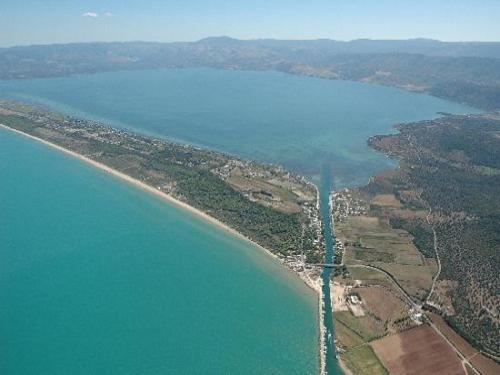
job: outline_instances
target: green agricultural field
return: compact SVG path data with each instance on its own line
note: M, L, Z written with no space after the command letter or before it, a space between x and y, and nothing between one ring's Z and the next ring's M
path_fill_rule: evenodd
M373 350L369 345L363 345L347 350L342 356L342 360L344 361L348 368L352 370L354 374L359 375L387 375L389 374L376 355Z

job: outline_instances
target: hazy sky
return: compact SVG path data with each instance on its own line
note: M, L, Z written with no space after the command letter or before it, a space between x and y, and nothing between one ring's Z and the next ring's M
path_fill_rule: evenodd
M261 38L302 39L328 38L342 40L361 38L394 39L422 37L451 41L464 40L500 41L500 0L244 0L36 0L0 0L0 46L31 44L89 41L139 40L162 41L184 41L195 40L208 36L226 35L242 39Z

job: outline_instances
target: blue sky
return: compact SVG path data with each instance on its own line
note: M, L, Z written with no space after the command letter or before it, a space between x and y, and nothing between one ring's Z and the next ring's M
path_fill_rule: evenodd
M67 42L141 40L160 41L186 41L195 40L208 36L225 35L245 39L259 38L304 39L327 38L342 40L362 38L387 39L401 39L423 37L450 41L465 40L500 41L500 0L286 0L99 0L0 0L0 46Z

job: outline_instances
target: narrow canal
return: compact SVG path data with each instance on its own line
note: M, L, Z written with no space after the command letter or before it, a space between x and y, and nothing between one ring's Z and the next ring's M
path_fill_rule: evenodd
M327 374L332 375L343 374L336 358L334 339L334 329L332 311L332 307L330 295L330 276L333 269L324 267L322 274L323 285L324 315L325 336L326 352L326 363L325 365ZM326 248L325 263L333 263L334 253L334 235L332 231L329 197L332 186L331 167L327 165L322 168L321 177L319 185L320 205L320 212L322 220L325 243Z

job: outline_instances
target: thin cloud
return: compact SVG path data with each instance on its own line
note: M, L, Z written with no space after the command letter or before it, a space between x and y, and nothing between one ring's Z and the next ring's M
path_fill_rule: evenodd
M104 15L106 17L113 17L113 13L109 12L105 12Z
M86 12L82 14L83 17L87 17L96 18L100 16L97 13L93 12Z

